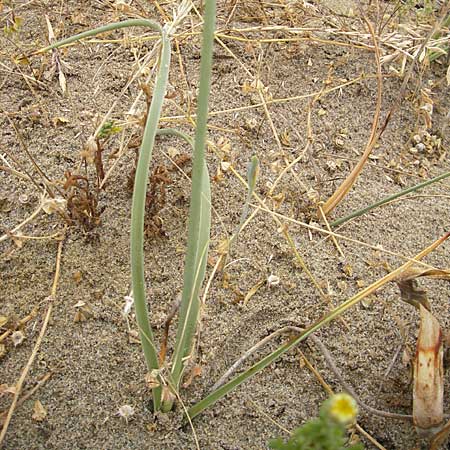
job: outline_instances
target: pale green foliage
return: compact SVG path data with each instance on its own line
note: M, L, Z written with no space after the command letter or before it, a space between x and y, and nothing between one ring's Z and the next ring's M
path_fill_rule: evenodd
M294 431L286 443L280 438L272 440L269 444L270 448L276 450L363 450L364 446L360 443L346 447L347 441L345 425L347 421L355 420L356 414L356 409L354 401L348 394L337 394L326 401L322 406L318 418L309 421Z
M199 316L199 303L198 294L205 275L209 241L211 203L209 177L205 162L206 128L212 59L212 47L215 22L215 0L207 0L205 19L197 118L197 126L194 147L192 193L189 220L188 246L185 267L183 294L179 317L179 324L172 372L168 381L171 389L177 391L183 372L184 366L183 362L191 350ZM108 25L84 32L53 44L41 51L46 51L104 32L132 26L144 26L161 33L161 48L158 73L148 114L136 169L131 217L131 265L132 283L136 314L143 350L149 372L155 375L155 386L153 390L154 409L158 411L161 407L163 381L161 377L157 351L149 321L145 285L143 242L146 188L147 190L149 167L168 81L171 51L169 39L166 29L154 22L142 19L133 19ZM100 131L98 138L105 138L118 131L113 122L107 122ZM172 404L164 404L162 409L169 410ZM181 135L170 131L164 134Z

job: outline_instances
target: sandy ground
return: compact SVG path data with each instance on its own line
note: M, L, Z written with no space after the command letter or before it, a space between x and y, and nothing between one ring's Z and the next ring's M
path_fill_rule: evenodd
M259 156L261 168L256 191L282 218L314 278L335 306L385 274L387 265L397 268L404 260L385 251L411 257L449 230L449 181L445 181L347 223L338 231L354 241L339 239L343 258L330 240L287 219L317 223L315 201L327 199L360 158L369 136L376 102L376 67L373 53L357 43L371 44L356 6L346 2L290 2L249 2L220 2L218 25L224 47L216 42L208 155L214 209L209 274L216 260L218 244L236 228L245 198L245 188L224 162L244 177L251 155ZM61 260L61 273L50 321L39 351L24 384L25 393L47 374L52 376L14 412L3 447L8 450L59 449L196 449L193 430L182 425L182 407L166 415L153 416L143 356L133 337L137 326L132 315L129 319L131 334L122 311L130 286L129 265L130 183L135 157L134 143L142 132L138 124L131 124L104 142L103 163L106 171L117 163L98 199L99 225L76 222L67 229ZM62 2L50 1L13 2L15 15L23 20L18 32L2 36L0 78L1 135L0 153L19 173L30 173L40 187L42 182L25 149L60 190L70 173L84 175L95 187L95 168L83 166L80 152L139 64L155 41L131 38L145 35L143 30L119 32L59 52L68 92L63 95L55 61L48 56L31 57L28 65L12 60L47 43L47 15L57 38L138 14L165 22L154 2L133 2L128 11L109 1ZM201 374L180 394L186 406L198 401L241 354L270 333L287 325L304 327L321 317L330 307L296 262L292 250L270 214L260 210L241 234L223 274L217 274L206 297L197 354ZM218 450L265 449L270 438L282 435L315 415L327 394L302 358L307 358L334 391L343 389L316 346L309 341L280 359L195 419L193 424L200 448ZM344 379L353 385L365 404L387 411L412 414L410 363L418 328L418 315L414 308L400 301L398 288L392 283L366 301L315 334L330 350ZM447 153L450 98L445 77L446 65L435 64L414 72L400 106L352 191L330 217L337 218L450 169ZM15 385L30 356L48 307L59 242L53 238L34 240L15 238L0 241L0 315L8 318L3 333L36 309L36 316L21 328L26 339L15 347L10 336L3 340L5 354L0 359L0 385ZM168 181L148 217L148 234L145 245L151 322L160 340L165 318L181 289L190 183L173 165L166 155L183 156L191 151L177 139L159 138L151 168L167 171ZM179 29L179 57L175 50L163 123L192 132L184 113L194 111L199 59L198 17L193 13ZM39 205L40 190L31 182L0 169L0 213L2 234L30 216ZM410 423L373 416L362 410L357 423L387 450L427 449ZM449 286L443 281L421 280L444 331L449 329ZM400 60L383 65L382 120L399 96L402 80L392 69L400 69ZM275 26L316 28L301 35L309 39L280 42L239 41L226 36L281 39L289 35L282 30L233 33L230 29ZM50 236L65 229L61 217L41 213L20 230L26 236ZM125 91L111 115L118 125L131 118L126 114L140 91L137 81ZM442 140L441 146L428 143L421 106L425 89L435 105L428 133ZM313 107L311 117L312 144L306 153L308 107L315 93L347 83L363 74L367 77L323 94ZM256 74L265 87L265 100L299 96L303 98L268 104L266 112L251 84ZM448 243L427 258L428 264L448 268ZM256 284L272 275L279 278L278 285L263 284L244 307L242 299ZM399 20L414 26L414 15L395 16L382 32L386 35L397 29ZM284 166L304 154L284 176L270 198L266 196ZM122 405L131 405L136 412L127 422L116 414ZM360 32L352 39L321 30L330 29ZM47 413L41 421L32 417L37 399ZM381 16L375 4L363 7L373 22ZM0 399L0 411L7 411L13 396L6 392ZM422 151L410 151L416 134L427 144ZM9 7L3 6L2 27L12 18ZM261 351L260 356L283 342L282 336ZM359 432L367 448L378 448ZM142 98L137 105L139 114L146 108ZM189 160L181 167L189 175L191 165ZM161 5L169 14L175 3ZM384 45L383 55L394 52ZM386 375L396 353L398 357ZM450 389L447 371L446 392Z

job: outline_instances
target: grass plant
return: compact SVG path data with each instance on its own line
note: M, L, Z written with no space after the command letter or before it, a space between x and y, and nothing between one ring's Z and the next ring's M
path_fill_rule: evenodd
M101 33L134 26L144 26L160 34L161 44L156 81L148 113L136 171L131 216L131 269L133 296L142 347L148 369L154 379L153 400L155 410L167 411L171 409L175 397L179 397L179 390L186 362L192 358L193 345L200 315L200 302L199 293L206 273L211 217L211 201L210 182L205 159L206 130L208 115L208 103L211 86L211 77L216 8L216 0L205 0L204 7L203 39L201 51L200 78L197 106L195 139L178 130L158 128L167 87L171 56L170 35L167 28L149 20L134 19L108 25L84 32L52 44L41 50L41 53L64 46ZM175 344L169 375L165 376L159 361L157 347L149 320L149 313L147 305L143 249L145 202L149 170L155 139L158 134L175 136L183 139L193 147L192 189L188 227L188 241L186 254L182 298ZM397 277L404 271L432 251L447 238L447 234L400 267L374 283L329 312L322 318L257 362L251 367L214 391L205 398L187 410L188 419L192 419L290 350L316 331L344 313L363 299ZM380 135L377 131L381 98L381 70L378 45L372 27L368 24L374 41L377 70L378 91L376 111L369 140L361 162L335 197L329 199L325 213L330 212L342 199L352 186ZM230 246L237 237L244 224L256 184L258 161L255 156L250 164L248 175L248 195L242 216L236 232L229 242ZM281 222L276 218L277 224L296 253L295 243ZM267 104L278 102L274 100L266 101L260 92L262 101L257 107L264 106L269 120ZM297 252L296 257L310 278L318 285ZM335 88L320 93L331 92ZM298 100L306 96L296 96ZM279 99L284 102L292 99Z
M356 211L346 216L336 220L330 223L330 227L336 227L342 225L353 218L361 216L374 209L397 199L410 193L412 193L432 184L438 182L447 178L450 176L450 172L446 172L438 176L403 190L397 193L384 198L366 207Z
M197 116L197 122L194 145L192 192L189 215L188 245L185 264L183 293L179 317L179 323L171 373L167 384L169 388L178 392L186 360L191 352L199 315L199 291L205 275L208 250L211 214L210 183L205 161L206 128L212 61L212 50L215 22L215 0L208 0L205 4L205 18L203 36ZM156 344L150 324L146 296L143 247L144 241L144 227L145 201L149 168L163 103L167 88L171 56L170 41L167 31L157 23L146 19L132 19L92 29L54 43L40 51L41 53L77 42L82 39L106 32L134 26L142 26L158 32L161 37L161 50L159 58L159 66L152 98L149 109L136 170L131 216L131 265L132 285L137 321L143 350L148 370L155 375L156 381L153 391L154 410L169 410L172 406L172 400L167 400L162 406L163 380L160 374ZM172 134L185 137L183 133L172 130L164 130L160 134ZM164 396L169 399L174 396Z

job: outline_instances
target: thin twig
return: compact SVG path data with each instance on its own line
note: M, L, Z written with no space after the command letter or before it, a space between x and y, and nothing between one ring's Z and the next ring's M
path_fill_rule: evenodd
M319 203L318 206L319 212L322 219L328 231L330 232L332 231L330 225L324 212L322 207L322 203ZM335 236L331 235L331 238L336 248L340 255L344 260L345 256Z
M159 363L161 367L163 366L165 361L170 327L172 321L179 309L181 301L181 297L175 299L167 316L164 325L164 330L163 337L159 354Z
M55 185L43 171L36 161L26 145L21 133L13 120L7 114L6 116L10 124L13 128L19 141L20 145L29 158L36 170L40 176L47 191L49 195L54 199L55 195L51 187ZM56 188L61 196L64 196L60 189L57 186Z
M34 394L40 387L44 385L49 378L53 375L53 372L49 372L43 376L34 387L30 389L26 392L24 394L18 401L16 407L16 409L20 406ZM3 424L6 418L8 412L6 411L5 411L0 414L0 423Z
M19 224L16 226L10 231L1 236L0 237L0 242L7 240L9 238L14 237L14 234L21 228L25 225L32 221L40 212L42 208L42 203L40 203L39 207L27 218Z
M318 232L327 235L333 235L338 238L356 244L387 254L400 258L406 261L412 261L413 258L405 256L401 254L388 250L384 248L380 245L375 245L367 243L366 242L351 238L345 235L333 232L329 232L328 230L312 225L306 223L292 218L276 212L269 209L265 206L257 205L252 205L253 207L263 211L273 216L275 216L310 230ZM428 264L421 261L416 261L420 266L432 268L432 266Z
M38 313L38 308L36 307L31 311L32 312L20 320L18 322L16 326L12 329L10 329L6 331L1 335L0 336L0 343L4 341L9 335L13 333L14 329L21 329L21 328L36 317Z
M339 226L343 224L353 218L363 215L372 210L376 208L392 201L398 198L421 189L429 185L440 181L446 178L450 177L450 172L445 172L445 173L421 183L401 191L376 202L366 207L356 211L342 218L336 220L331 223L331 227Z
M288 97L271 99L266 100L265 103L257 103L249 105L236 107L209 112L208 117L219 116L225 114L233 114L231 113L246 111L263 107L264 105L281 104L309 98L316 96L320 91ZM328 94L346 87L368 79L376 78L376 75L372 74L362 74L350 80L323 91L323 94ZM180 119L185 120L185 116L177 115L172 116L165 116L160 118L161 122L172 121ZM192 114L191 117L196 119L196 114Z
M63 244L63 240L59 243L57 252L55 273L50 295L49 298L49 303L42 327L30 357L15 387L15 394L4 423L0 436L0 446L3 442L5 436L19 398L24 382L33 363L45 334L51 315L56 295L57 287L60 275L61 260Z
M396 419L412 421L412 415L408 415L393 413L376 409L364 403L351 385L344 380L340 372L336 366L332 357L323 343L313 333L309 337L319 349L326 361L329 367L343 386L345 390L349 392L355 399L359 405L370 413L374 415ZM249 349L237 360L215 384L211 390L212 393L225 384L228 378L252 355L267 343L276 337L287 332L293 332L300 333L304 331L302 328L291 326L287 326L272 333L260 341L255 345Z
M279 423L276 421L252 400L248 400L253 406L257 412L261 414L268 420L277 427L281 430L289 435L291 434L291 431L284 427Z
M358 163L340 186L336 190L328 200L324 203L323 208L325 215L328 215L343 199L348 193L354 184L357 178L363 169L381 134L377 132L380 115L382 99L382 76L380 58L380 52L376 36L371 23L365 18L364 18L373 40L375 49L375 57L377 68L377 97L375 111L370 134L365 150Z
M45 193L45 189L44 189L39 185L31 174L23 167L22 166L15 156L9 150L4 147L1 147L2 151L6 153L6 154L25 174L28 178L35 186L38 190L40 192L44 194Z
M27 175L15 170L10 167L0 165L0 170L2 170L8 173L16 176L20 178L25 179L29 181L33 181Z
M294 242L287 228L286 224L284 224L278 219L279 215L274 213L272 216L274 220L277 225L277 229L280 230L285 238L294 254L295 257L300 266L304 271L318 291L323 300L328 304L332 306L329 298L324 292L320 285L315 278L313 274L309 269L296 247ZM246 182L238 172L231 166L230 170L248 189L248 185ZM265 200L263 200L253 191L253 196L258 202L261 206L261 209L266 210L266 205Z
M311 339L313 340L314 344L318 346L327 363L329 367L347 392L351 394L362 408L366 410L370 413L374 415L395 419L412 421L413 417L412 415L408 415L393 413L376 409L364 403L356 392L350 384L345 381L337 367L335 363L333 358L326 347L322 342L322 341L313 335L311 335Z

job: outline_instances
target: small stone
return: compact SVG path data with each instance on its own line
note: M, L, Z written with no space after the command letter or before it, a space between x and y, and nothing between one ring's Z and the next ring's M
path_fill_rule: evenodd
M278 276L271 274L267 279L267 284L269 288L273 286L275 286L279 284L280 283L280 279Z
M415 147L418 150L416 151L423 152L425 150L425 146L422 142L418 142L420 143L417 143Z

